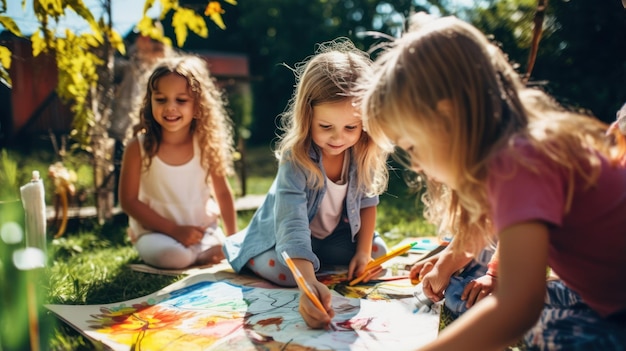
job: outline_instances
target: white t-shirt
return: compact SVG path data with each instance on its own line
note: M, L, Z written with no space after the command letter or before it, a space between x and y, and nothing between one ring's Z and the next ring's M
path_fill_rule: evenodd
M310 223L310 227L312 236L319 239L323 239L331 234L338 224L343 210L344 202L347 193L348 183L346 182L349 165L349 157L345 154L341 177L337 184L326 177L326 183L327 187L326 192L316 215Z

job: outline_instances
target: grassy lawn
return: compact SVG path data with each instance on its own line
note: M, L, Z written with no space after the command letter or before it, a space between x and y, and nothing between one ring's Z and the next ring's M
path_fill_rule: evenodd
M141 262L126 236L127 218L120 214L111 222L100 226L91 220L75 220L69 231L62 237L48 242L48 267L37 272L26 273L12 269L9 257L14 247L4 245L1 251L0 278L4 306L0 310L0 328L5 328L0 335L0 345L10 342L8 335L21 335L24 339L28 334L26 320L16 323L13 319L14 313L21 313L26 316L25 298L14 292L26 290L26 281L36 281L36 290L40 303L63 304L100 304L116 302L144 296L162 288L182 278L148 274L132 271L126 265ZM378 211L377 230L391 247L406 237L433 235L433 228L422 220L416 195L410 192L397 174L392 173L388 192L382 196ZM42 308L40 314L42 342L47 350L92 350L98 347ZM277 164L268 147L248 149L246 160L247 179L246 184L248 194L264 194L271 184ZM29 179L31 169L38 169L45 176L48 165L55 161L49 155L38 153L34 155L12 155L18 162L19 175L18 182L23 185ZM67 162L67 166L76 170L81 176L81 186L88 187L89 170L84 159L78 157ZM244 228L254 211L243 211L238 214L239 227ZM46 183L46 201L49 206L53 189ZM233 189L240 195L240 183L233 178ZM13 313L8 313L7 307L10 303ZM6 347L5 351L16 348Z

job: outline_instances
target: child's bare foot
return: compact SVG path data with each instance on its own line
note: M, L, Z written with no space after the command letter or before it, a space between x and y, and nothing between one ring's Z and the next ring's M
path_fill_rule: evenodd
M197 265L202 265L213 264L221 262L225 257L225 256L222 250L222 245L217 245L219 246L214 246L200 253L196 261Z

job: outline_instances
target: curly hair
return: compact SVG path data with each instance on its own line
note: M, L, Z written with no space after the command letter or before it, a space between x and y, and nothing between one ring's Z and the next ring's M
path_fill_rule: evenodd
M200 158L202 167L207 170L206 179L210 176L209 170L219 175L230 175L233 171L233 158L234 148L233 129L232 122L225 109L226 101L210 73L205 60L197 56L187 54L162 59L156 65L148 80L145 95L139 112L140 121L134 128L134 135L144 132L144 148L146 152L145 166L149 167L152 159L158 151L162 136L161 126L156 122L152 112L151 98L159 80L166 75L175 74L186 79L188 88L194 100L196 114L191 125L191 131L196 137L201 150Z

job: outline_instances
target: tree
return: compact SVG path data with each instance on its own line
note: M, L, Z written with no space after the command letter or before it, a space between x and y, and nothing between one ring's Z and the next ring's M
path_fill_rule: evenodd
M577 1L551 0L548 9L552 20L548 24L552 30L550 34L542 38L539 54L535 68L535 78L548 81L547 89L554 95L566 104L591 111L597 117L606 122L612 122L615 118L616 112L626 100L626 90L623 85L626 80L626 11L620 0L600 1Z
M237 7L225 14L225 19L229 25L229 30L215 33L210 42L205 42L198 38L189 39L184 46L189 49L200 48L218 51L238 51L246 54L249 58L254 98L252 132L248 143L256 145L266 144L276 137L276 118L284 109L293 91L294 79L292 72L285 66L292 67L314 52L316 44L340 37L348 37L361 49L368 50L382 41L388 41L384 37L400 35L404 28L405 19L413 13L419 11L438 12L444 14L453 14L452 1L446 0L396 0L392 1L370 0L257 0L239 3ZM188 0L184 2L197 2L202 0ZM372 59L376 56L377 52L372 52ZM374 35L377 31L384 35Z
M520 73L526 72L533 30L533 18L539 0L482 0L468 1L432 0L257 0L244 2L224 15L230 30L214 33L210 42L199 43L195 38L188 40L184 46L193 47L196 43L204 49L237 51L247 54L250 59L254 99L251 144L266 144L276 136L275 119L283 110L293 90L293 75L282 63L292 66L314 52L315 44L341 36L350 37L360 48L368 50L383 39L361 34L376 31L395 37L403 28L403 21L414 12L423 11L436 15L455 15L476 25L501 45L512 61L518 63ZM621 1L550 0L546 11L539 51L530 81L534 84L540 84L564 103L589 109L604 120L614 118L615 112L626 99L626 91L622 88L626 75L626 36L618 34L626 32L626 18Z
M624 7L618 0L596 2L567 0L552 0L547 2L547 6L541 39L534 68L529 83L539 85L563 104L569 107L588 111L604 122L612 122L615 118L615 113L626 100L626 92L623 87L626 76L626 36L622 35L626 30L626 19ZM533 16L540 0L489 0L483 2L483 6L475 9L470 20L485 32L491 34L513 61L520 64L519 73L526 72L533 28Z
M123 54L125 47L121 36L112 27L111 0L101 0L103 15L97 20L82 0L32 0L32 6L40 27L30 36L34 57L44 52L53 53L56 59L59 75L57 93L62 100L69 104L74 115L71 135L77 146L92 154L94 165L94 185L98 218L101 223L112 216L114 180L112 159L113 141L107 135L110 113L110 102L112 98L114 54L116 50ZM206 17L220 28L225 28L222 16L225 12L220 1L204 1L206 5L202 15L187 7L180 5L178 0L158 0L161 10L160 19L170 15L176 38L176 45L182 47L187 39L190 31L201 37L208 37ZM141 34L171 45L171 40L161 33L147 13L155 4L155 0L145 0L142 20L136 25ZM88 22L91 32L76 33L68 29L61 33L55 31L57 22L71 10ZM10 85L11 81L8 71L11 64L11 53L9 48L0 45L0 78ZM24 37L19 27L11 17L1 15L6 12L7 6L6 0L0 0L0 23L8 30L18 37ZM236 0L220 0L235 6ZM26 7L26 0L22 0L22 7Z

